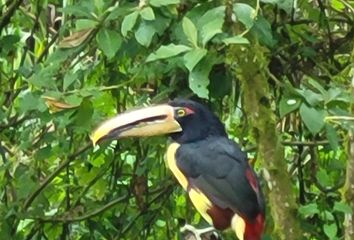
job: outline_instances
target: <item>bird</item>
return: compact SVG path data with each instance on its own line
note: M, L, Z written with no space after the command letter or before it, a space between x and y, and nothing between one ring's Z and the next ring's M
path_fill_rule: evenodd
M158 135L168 135L172 140L167 149L166 158L167 165L179 183L186 192L195 208L208 223L218 230L232 229L239 240L261 240L265 225L265 201L258 177L248 161L246 153L242 151L239 145L229 138L223 124L219 118L203 104L192 100L178 98L163 104L146 107L125 112L105 121L96 128L90 136L94 146L104 140L131 137L146 137Z

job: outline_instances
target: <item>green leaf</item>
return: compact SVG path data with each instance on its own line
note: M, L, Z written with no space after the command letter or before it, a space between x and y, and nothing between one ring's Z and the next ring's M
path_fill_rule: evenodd
M266 3L276 4L279 0L261 0L261 2Z
M317 178L319 183L324 187L330 186L332 182L330 177L327 172L327 171L322 168L321 168L317 171L316 175L316 179Z
M345 10L345 5L339 0L331 0L330 3L331 7L336 10L340 12L343 12L344 8Z
M158 227L160 227L165 228L166 226L166 222L163 220L158 219L155 223Z
M149 55L147 59L145 60L148 62L154 61L159 59L163 59L175 56L179 54L187 51L191 49L190 47L184 45L180 45L170 44L166 46L161 46L157 51Z
M89 126L90 126L91 120L93 113L93 106L91 101L87 98L82 101L82 102L79 109L78 110L75 120L76 126L77 124L77 129L82 128L81 130L85 131L88 130Z
M313 79L311 78L309 78L308 81L309 85L310 84L323 95L326 95L327 93L327 92L323 87L323 86Z
M104 166L105 160L105 156L102 154L97 157L95 158L90 158L90 162L93 166L98 168L102 166L103 164Z
M315 92L309 89L301 90L303 89L297 89L296 91L300 94L307 103L312 106L317 106L320 102L324 101L324 99L322 95Z
M256 13L255 9L250 6L250 5L242 3L235 3L233 6L233 11L236 16L236 19L245 25L246 28L249 29L253 26L255 20L256 14Z
M139 27L135 33L135 37L139 44L144 45L142 46L148 47L151 43L152 39L156 32L155 28L154 28L153 24L149 23L145 21L142 21L139 26Z
M337 225L334 223L333 223L329 225L328 224L324 224L323 227L323 229L326 235L329 239L332 239L336 237L338 229L337 230Z
M198 33L196 28L194 24L189 18L185 17L184 16L182 23L183 31L187 38L194 47L197 47L197 35Z
M43 68L44 69L39 69L39 71L27 80L30 83L37 87L43 87L50 88L54 88L55 77L60 68L60 67L59 63L54 63L50 65ZM54 55L53 53L52 56Z
M328 103L334 100L340 100L338 99L343 92L344 91L342 91L338 88L330 88L326 93L325 97L324 98L325 102Z
M208 87L210 81L209 80L209 74L211 70L214 63L212 58L211 60L210 56L209 58L204 58L193 70L189 75L189 86L191 90L201 98L206 98L206 100L209 96L209 92Z
M118 32L106 29L101 29L98 33L96 37L96 41L97 41L99 47L108 58L110 58L114 57L116 53L119 49L122 43L122 40Z
M235 44L249 44L250 42L245 38L241 36L234 36L232 37L226 38L222 40L226 45Z
M259 41L263 44L269 47L274 47L275 43L276 45L276 41L273 37L272 29L271 28L271 24L263 17L258 15L251 30L252 33L255 34Z
M203 46L212 38L217 34L222 32L222 28L224 23L225 13L225 6L221 6L212 9L208 11L199 19L198 23L201 27L201 34Z
M79 19L75 22L76 26L76 30L79 31L85 29L87 29L96 28L98 24L98 22L94 20L86 19Z
M132 30L136 22L137 18L139 14L138 12L134 12L124 17L121 28L121 32L124 37L126 37L128 32Z
M91 10L88 8L84 6L74 5L69 5L62 9L63 13L70 15L73 15L77 17L81 17L92 18Z
M305 125L309 130L314 135L321 131L325 123L324 120L325 115L326 117L326 112L323 110L318 110L318 109L307 106L307 104L302 104L300 108L300 115Z
M64 91L73 83L78 79L78 72L75 72L70 71L66 72L66 73L64 77L63 84L63 89Z
M33 92L26 92L20 99L20 110L19 108L20 113L25 113L29 111L36 110L41 111L39 112L44 112L47 108L44 102L44 100L37 95L32 93Z
M102 179L104 178L100 178L93 186L92 190L95 190L93 191L97 200L102 200L106 193L107 186L107 182Z
M4 36L0 36L0 47L1 45L0 53L3 52L7 52L14 49L15 48L15 44L21 40L21 39L19 35L6 35Z
M149 3L151 5L155 7L167 6L168 5L175 4L179 4L180 2L180 0L150 0Z
M144 19L150 21L155 19L155 15L153 9L150 7L147 7L143 8L140 12L140 16Z
M279 113L281 118L282 118L286 115L296 110L300 107L301 102L300 100L295 98L285 97L283 96L280 101L279 106Z
M16 192L17 196L16 196L20 201L20 199L24 199L35 189L37 185L33 180L32 172L27 166L23 165L19 165L16 169L15 173L14 174L14 180L16 188Z
M293 8L293 4L294 4L293 0L261 0L261 2L266 3L276 4L279 8L284 10L285 12L286 10L286 13L290 14Z
M335 219L333 214L331 214L333 213L327 210L323 211L323 209L320 213L320 218L321 218L327 221L334 221Z
M304 205L299 207L298 212L299 210L299 213L305 217L311 217L316 214L319 214L320 211L319 211L317 203L309 203L311 204Z
M327 123L325 124L326 136L329 142L331 147L333 150L337 150L339 146L339 136L338 138L337 132L333 126Z
M184 64L189 71L191 72L193 69L207 53L207 51L206 49L196 48L197 49L193 49L184 55Z
M353 209L346 203L342 202L335 202L333 209L336 211L341 212L347 214L351 214L353 213Z

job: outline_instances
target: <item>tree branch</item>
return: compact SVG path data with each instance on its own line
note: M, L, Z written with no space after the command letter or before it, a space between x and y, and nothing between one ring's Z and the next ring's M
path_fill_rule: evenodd
M295 194L290 187L292 185L290 177L284 157L284 149L279 139L276 126L276 117L270 106L269 94L270 90L268 86L267 66L270 60L266 58L266 50L254 42L251 49L247 49L243 52L236 47L229 49L229 59L238 63L238 70L235 71L235 75L241 82L241 86L244 93L244 104L247 115L249 118L254 136L258 143L258 158L261 162L267 174L268 189L267 196L268 205L270 206L275 228L273 234L276 239L296 240L301 235L299 223L296 214L297 207Z
M51 217L53 216L45 217L33 217L25 216L21 218L23 219L30 219L37 220L42 222L61 223L69 223L83 221L89 219L98 215L104 212L119 203L123 202L127 200L131 197L131 194L127 194L125 195L120 197L89 213L85 214L81 216L76 216L74 217L70 216L70 212L66 212L66 216L58 217ZM149 206L160 198L167 193L171 191L172 191L171 184L167 184L169 185L163 187L163 188L156 189L152 192L156 193L159 192L159 194L147 204ZM142 211L137 215L135 219L142 215L142 214L147 211Z
M102 213L115 205L128 199L130 195L125 195L121 197L120 197L93 211L87 214L81 216L75 217L66 216L62 217L55 218L51 217L25 217L22 219L31 219L38 220L42 222L47 222L56 223L60 222L61 223L66 223L77 222L85 220L96 216Z
M349 135L349 154L346 173L346 180L344 197L345 197L347 203L350 205L351 209L354 209L354 131L352 130ZM354 235L354 213L346 213L345 216L344 226L345 228L345 240L349 240L353 239ZM354 90L354 85L353 88Z
M317 146L326 145L330 144L328 140L321 140L317 141L281 141L282 145L287 146ZM341 139L338 141L341 143L345 140Z
M344 191L344 197L346 201L350 206L353 211L354 207L354 127L352 127L349 131L349 144L347 165L346 174L346 181ZM345 230L345 240L350 240L354 238L354 212L345 214L345 219L344 224ZM351 87L351 93L354 98L354 76L352 76ZM354 105L352 102L351 107L351 113L354 114ZM351 58L354 59L354 49L353 49Z
M75 160L76 157L80 155L84 152L91 148L92 144L90 143L87 144L76 152L68 156L67 159L60 164L55 171L50 174L40 185L25 201L23 206L23 210L27 210L28 208L34 200L47 185L72 161Z
M22 4L23 0L15 0L12 4L7 11L0 20L0 35L1 33L3 28L9 23L11 18L14 14L15 12L19 7Z

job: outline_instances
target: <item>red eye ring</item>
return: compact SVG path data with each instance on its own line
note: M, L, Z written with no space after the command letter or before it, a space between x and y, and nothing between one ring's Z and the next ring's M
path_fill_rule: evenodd
M195 112L191 109L187 107L184 108L186 112L186 115L194 114Z

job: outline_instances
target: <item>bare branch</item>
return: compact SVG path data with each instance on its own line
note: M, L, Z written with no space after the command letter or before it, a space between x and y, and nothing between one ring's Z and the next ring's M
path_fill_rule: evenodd
M34 200L47 185L69 164L70 164L71 161L75 160L76 157L80 155L84 152L91 148L92 144L90 143L87 144L76 152L67 157L67 159L60 164L55 171L48 176L40 185L25 201L23 206L23 210L27 210L28 208Z

